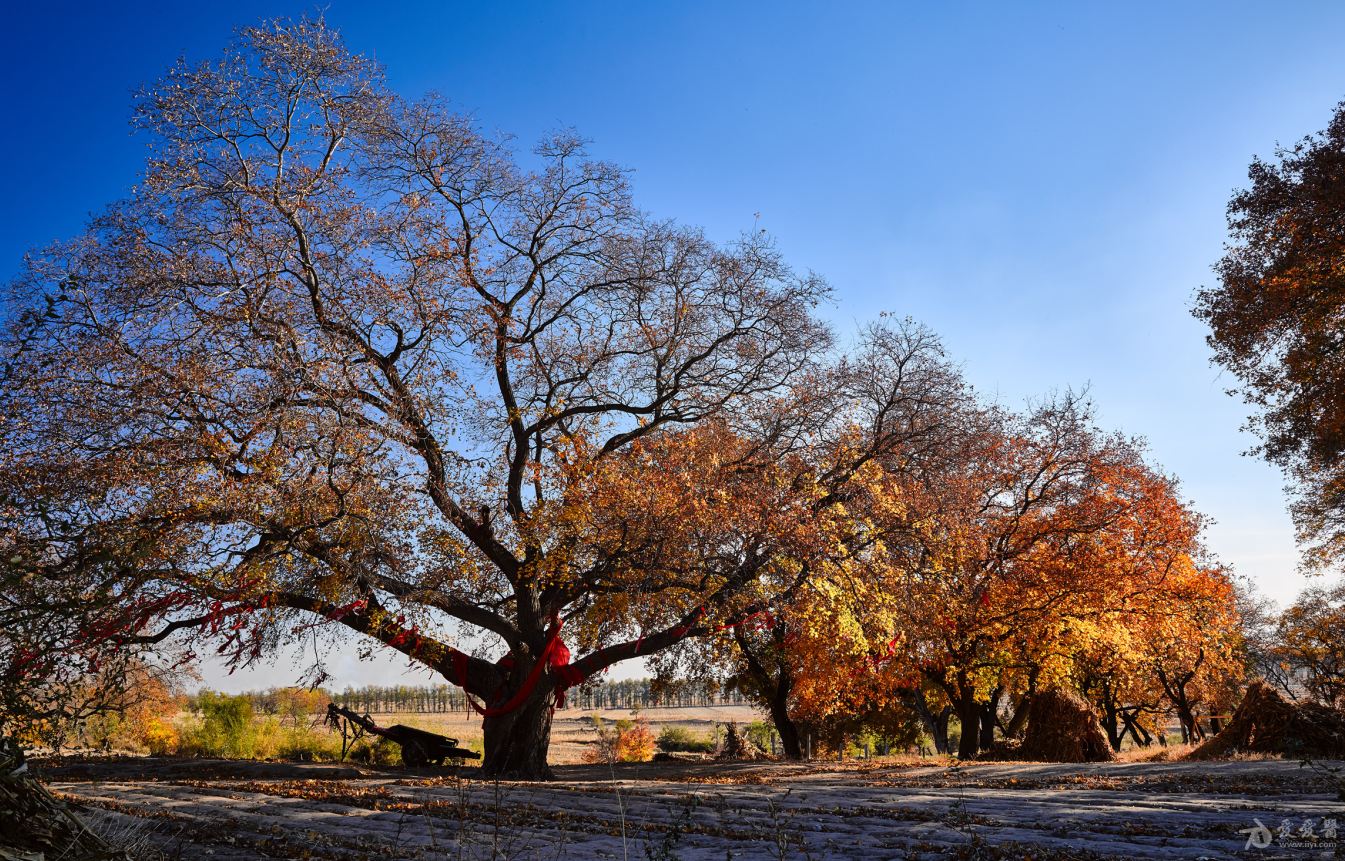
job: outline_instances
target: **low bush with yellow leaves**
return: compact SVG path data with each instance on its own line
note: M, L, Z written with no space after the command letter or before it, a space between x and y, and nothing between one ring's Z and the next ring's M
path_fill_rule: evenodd
M583 754L584 761L590 763L639 762L649 761L655 752L656 740L646 721L642 718L634 721L618 720L611 730L604 729L599 722L595 722L596 739Z

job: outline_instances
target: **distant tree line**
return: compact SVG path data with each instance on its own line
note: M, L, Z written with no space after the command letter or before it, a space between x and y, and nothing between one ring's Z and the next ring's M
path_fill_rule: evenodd
M577 687L568 692L564 708L583 710L721 706L749 704L740 690L724 687L713 681L680 681L665 685L655 685L650 678L607 681L596 681ZM464 692L458 687L446 685L407 686L370 686L357 688L347 687L344 691L331 695L331 700L342 706L361 713L437 713L470 711ZM261 700L268 694L249 694L259 711L269 711Z

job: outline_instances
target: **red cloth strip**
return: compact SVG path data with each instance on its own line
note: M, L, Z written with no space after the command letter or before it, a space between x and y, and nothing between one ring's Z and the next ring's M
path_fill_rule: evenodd
M566 689L582 683L588 676L570 661L571 652L559 638L562 621L557 618L551 636L529 675L520 688L511 699L499 707L484 707L477 704L468 691L467 701L476 712L484 717L493 717L509 713L521 706L533 692L545 668L549 665L558 678L557 695L557 706L564 707ZM466 690L467 656L454 648L452 655L454 670L458 677L456 684ZM724 630L748 623L764 615L768 624L775 622L769 611L764 610L735 623L719 626L714 630ZM496 664L506 668L514 666L512 656L507 655ZM692 625L707 613L707 608L701 605L693 617ZM673 631L676 636L684 636L691 626L681 626ZM642 633L636 644L635 652L638 656L644 638ZM497 699L500 693L498 688L491 700Z
M536 686L544 669L553 663L552 658L558 647L565 649L566 659L569 651L559 639L560 625L557 625L532 670L520 688L510 700L498 707L482 707L475 702L468 691L467 701L477 713L485 717L499 716L512 712L522 705L532 693ZM459 684L466 692L466 655L453 649L455 667L460 679ZM563 680L572 674L560 672L561 667L557 667L557 674ZM570 665L566 664L563 669L569 669ZM500 693L497 688L495 697Z

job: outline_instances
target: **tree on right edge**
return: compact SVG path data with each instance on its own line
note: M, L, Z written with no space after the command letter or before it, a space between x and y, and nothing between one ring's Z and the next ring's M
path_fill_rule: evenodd
M1291 509L1307 569L1320 569L1345 557L1345 325L1341 325L1345 308L1345 104L1339 104L1326 130L1276 151L1274 161L1253 160L1249 169L1250 188L1236 192L1226 210L1231 239L1224 256L1214 267L1221 284L1198 291L1193 314L1212 329L1206 340L1215 352L1213 361L1233 373L1240 383L1234 392L1254 409L1247 425L1262 441L1253 451L1284 470L1293 499Z

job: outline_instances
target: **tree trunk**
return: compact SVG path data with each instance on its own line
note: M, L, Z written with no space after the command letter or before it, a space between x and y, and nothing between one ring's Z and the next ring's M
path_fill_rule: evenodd
M979 751L981 704L976 701L973 695L968 695L958 704L957 713L961 726L961 732L957 757L962 760L969 760L974 758Z
M1033 665L1029 671L1028 686L1016 705L1014 713L1004 731L1006 738L1013 738L1021 734L1027 721L1028 711L1031 700L1036 693L1041 669L1038 665Z
M752 643L741 627L734 631L735 640L747 666L747 674L753 682L759 697L765 701L776 729L779 733L785 757L792 760L803 760L804 754L800 732L788 712L789 697L792 691L792 675L787 662L777 657L783 654L783 644L786 632L783 622L777 621L770 631L772 639L772 653L762 657L753 652Z
M970 683L965 672L959 671L954 679L949 680L946 669L936 675L925 669L925 676L942 689L958 717L961 726L958 757L965 760L974 758L979 750L981 704L977 701L974 688Z
M782 661L777 663L779 671L773 688L765 688L770 694L768 705L772 721L779 734L785 757L792 760L802 760L804 756L798 729L788 712L789 697L792 690L792 680L788 666Z
M1184 743L1196 741L1204 737L1193 714L1193 706L1185 691L1186 686L1192 681L1204 659L1205 653L1203 647L1199 652L1197 659L1189 671L1175 675L1170 679L1161 666L1156 668L1158 678L1172 704L1176 709L1181 727Z
M781 744L785 757L792 760L801 760L804 756L798 729L788 713L788 700L789 686L783 678L776 691L776 695L770 698L769 709L772 721L779 735Z
M1110 745L1115 752L1119 752L1125 736L1130 727L1130 720L1126 710L1109 697L1105 701L1106 705L1105 713L1100 720L1107 732Z
M1112 708L1112 703L1108 702L1100 718L1100 722L1106 731L1110 745L1114 751L1119 751L1125 730L1121 725L1119 712Z
M1183 737L1183 743L1193 743L1203 738L1203 734L1196 719L1192 708L1184 699L1177 701L1177 711Z
M1031 700L1032 695L1030 692L1025 694L1019 699L1013 715L1008 725L1005 730L1006 737L1015 737L1021 733L1026 723L1029 705Z
M950 706L945 705L935 720L934 725L934 739L937 752L944 754L950 753L950 746L948 736L948 727L953 711Z
M981 705L979 746L982 750L987 749L994 743L994 730L998 721L997 709L999 701L1003 693L1002 688L997 688L992 694L990 700Z
M484 754L482 766L482 775L493 778L508 777L529 780L551 780L554 776L547 763L555 691L540 683L535 692L517 710L495 717L487 717L483 720Z
M787 759L801 760L805 757L800 736L797 727L789 719L782 723L775 723L778 732L783 753ZM774 709L771 713L774 717Z
M1137 745L1147 748L1153 743L1153 739L1145 728L1139 724L1139 714L1137 709L1135 712L1123 711L1122 715L1125 725L1121 734L1123 738L1127 730Z
M951 711L951 707L945 706L939 715L935 716L929 708L924 692L920 689L908 701L913 709L917 713L934 743L936 751L941 754L949 753L947 726Z

